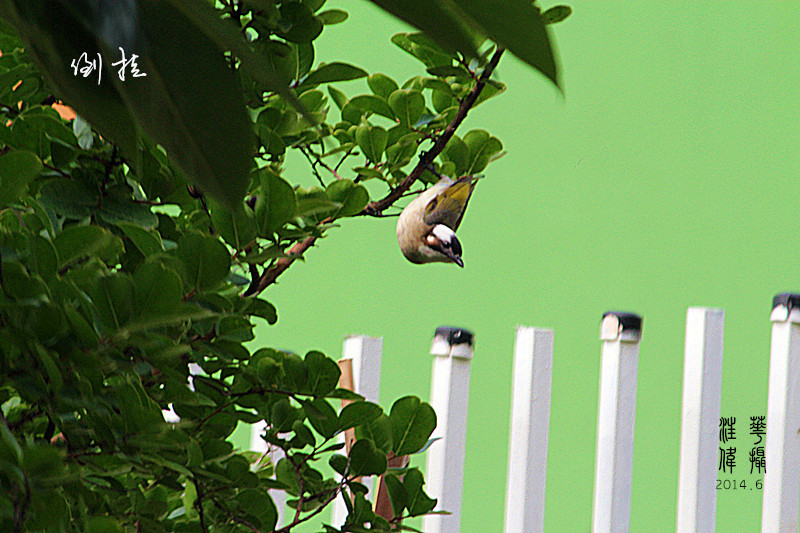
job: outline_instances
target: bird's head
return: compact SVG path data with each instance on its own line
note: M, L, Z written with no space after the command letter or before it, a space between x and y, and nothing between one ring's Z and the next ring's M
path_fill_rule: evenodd
M430 258L430 262L452 262L463 268L464 264L461 257L462 253L462 247L454 231L442 224L437 224L432 228L430 232L425 238L422 246L420 247L423 254Z

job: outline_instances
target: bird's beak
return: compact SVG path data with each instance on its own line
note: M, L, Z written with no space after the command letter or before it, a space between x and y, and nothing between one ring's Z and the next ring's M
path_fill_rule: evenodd
M464 264L462 258L454 253L448 248L445 248L443 251L452 261L460 267L463 268Z

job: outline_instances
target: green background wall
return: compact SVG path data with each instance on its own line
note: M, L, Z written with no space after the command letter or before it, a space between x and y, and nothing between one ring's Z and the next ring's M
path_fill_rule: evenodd
M502 140L509 154L489 166L474 195L459 234L464 250L465 270L449 265L412 266L398 253L393 219L347 219L264 295L278 307L279 324L258 330L257 343L302 352L315 348L337 357L345 334L361 333L385 338L381 400L385 407L407 393L429 398L430 340L437 325L456 325L474 330L477 339L470 398L462 532L502 532L505 489L513 339L516 324L555 328L555 354L546 513L546 531L574 532L590 530L600 354L599 323L604 310L636 311L645 317L640 356L631 531L675 531L685 310L696 305L722 307L726 313L722 414L738 419L738 472L723 479L745 479L748 490L718 491L717 531L758 531L762 498L747 463L749 416L766 414L771 297L779 291L799 291L797 206L800 189L800 108L800 37L796 25L800 9L790 2L570 2L575 12L566 22L552 27L563 68L564 98L540 75L509 56L502 61L497 76L509 86L507 93L472 111L462 130L484 127ZM344 25L326 28L318 47L318 60L345 59L368 70L384 72L400 80L423 73L418 62L389 43L390 35L408 28L364 2L328 1L352 14ZM369 91L362 80L337 85L351 95ZM289 162L297 177L313 182L305 165Z

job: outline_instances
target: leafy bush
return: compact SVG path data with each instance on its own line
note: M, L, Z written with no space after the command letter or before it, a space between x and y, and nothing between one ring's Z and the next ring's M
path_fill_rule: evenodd
M425 446L436 423L432 408L415 397L400 398L388 413L339 386L340 368L319 351L300 356L268 348L250 352L254 319L276 323L276 308L258 296L340 218L381 214L417 181L436 181L431 169L453 176L479 173L502 152L502 142L484 130L453 134L468 110L505 90L490 76L503 51L496 46L477 48L476 31L491 36L555 81L556 71L544 25L564 17L563 6L541 15L527 2L465 2L465 13L437 15L439 2L400 9L394 2L374 2L429 32L396 34L391 41L423 63L426 73L403 82L342 62L314 65L314 41L325 26L345 21L347 12L321 8L324 1L221 1L215 11L206 2L186 0L90 3L79 0L4 3L0 12L0 112L7 126L0 128L0 327L0 531L273 531L278 515L268 489L285 490L295 511L282 533L314 516L342 492L350 513L342 531L385 531L399 527L401 518L429 513L437 503L424 493L422 475L416 467L387 472L387 457L413 454ZM239 422L249 424L266 421L265 442L286 452L275 465L259 454L234 449L228 439ZM376 517L358 476L385 475L396 517ZM287 150L302 152L320 185L309 189L292 185L283 165ZM501 14L514 5L523 10L513 30L534 28L524 39L485 11L488 5ZM371 92L349 97L332 84L365 77ZM386 197L372 201L363 181L385 181ZM347 456L337 436L352 427L356 438ZM172 407L180 422L166 422L162 411ZM487 27L469 23L477 15ZM338 410L337 400L353 400Z

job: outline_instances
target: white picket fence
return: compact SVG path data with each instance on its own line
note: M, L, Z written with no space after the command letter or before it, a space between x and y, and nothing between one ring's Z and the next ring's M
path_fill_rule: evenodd
M678 533L715 531L716 488L723 345L724 312L720 309L693 307L687 311L677 523ZM629 532L638 359L642 319L635 314L610 312L603 316L600 334L602 349L592 532ZM538 533L544 530L545 489L553 355L554 330L519 326L517 331L514 360L505 526L504 533ZM780 294L773 299L771 347L765 457L769 466L763 479L762 533L797 532L800 491L800 295ZM460 531L467 417L473 341L472 333L458 328L438 328L432 344L433 366L431 402L439 420L433 436L442 438L427 450L426 491L439 500L437 508L449 511L450 515L427 515L421 528L427 533L456 533ZM378 401L382 340L377 338L354 336L345 339L343 358L353 359L354 389L372 401ZM263 450L264 442L258 437L264 426L253 426L252 448ZM335 508L333 523L341 526L345 515L344 504Z

